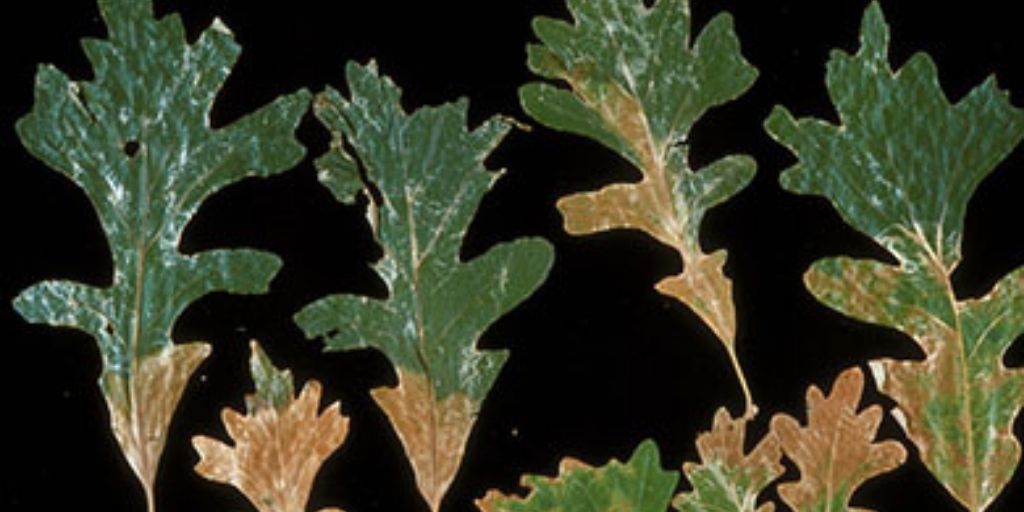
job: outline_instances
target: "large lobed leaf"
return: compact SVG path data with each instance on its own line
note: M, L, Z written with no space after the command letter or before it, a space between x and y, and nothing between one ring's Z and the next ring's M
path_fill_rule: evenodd
M668 506L673 491L678 479L678 473L665 471L660 466L657 445L652 441L645 441L636 450L630 459L624 463L614 460L602 467L594 468L572 458L563 459L557 476L553 478L529 475L523 478L523 486L530 487L530 494L524 498L506 495L492 490L476 503L484 512L664 512Z
M315 478L322 464L346 439L349 421L340 413L340 402L335 402L318 414L321 391L320 383L314 380L306 383L297 398L294 393L294 385L290 371L277 369L255 341L251 344L250 372L256 388L255 393L246 396L247 413L243 415L229 408L222 410L222 421L234 443L233 447L208 436L193 436L192 444L201 457L194 470L205 478L233 486L246 496L259 512L305 511ZM335 508L322 511L341 511Z
M975 188L1024 137L1024 111L1013 107L991 78L952 105L941 90L933 62L925 54L916 54L895 74L887 61L889 31L877 2L869 7L863 20L860 51L854 56L835 51L828 65L828 88L843 125L837 126L815 119L797 121L779 107L766 122L769 132L798 155L800 162L781 176L784 187L795 192L821 195L829 199L848 223L876 240L896 258L898 265L841 257L818 261L804 278L816 298L854 318L896 328L912 336L926 354L923 361L880 360L870 365L883 392L896 399L897 416L927 467L968 510L983 511L1007 483L1020 459L1020 444L1012 435L1013 420L1024 403L1024 371L1003 366L1003 355L1024 328L1024 268L1005 276L988 295L974 300L958 300L949 277L959 261L965 209Z
M384 255L375 266L390 294L386 300L340 295L326 297L304 308L295 319L309 337L325 336L328 351L374 347L386 354L398 371L399 387L373 390L373 396L389 416L413 465L418 487L432 509L437 510L461 460L465 444L480 405L494 381L506 357L505 352L477 350L475 343L487 326L529 295L543 281L553 259L549 244L535 238L504 243L467 262L460 261L459 249L478 202L499 175L485 172L482 161L506 133L506 125L494 117L470 132L466 128L467 102L422 108L409 115L401 109L399 89L389 80L378 75L374 65L350 64L347 69L351 100L329 88L316 99L315 112L332 133L335 142L328 154L318 160L321 181L342 201L349 201L357 190L372 186L361 182L357 160L382 199L369 214ZM352 147L354 154L347 153L342 141Z
M68 177L84 190L96 211L109 244L113 260L113 283L108 287L95 287L69 281L46 281L21 292L14 307L29 321L78 328L94 336L99 346L104 364L100 382L110 410L113 430L131 466L141 480L152 508L152 489L168 423L190 374L210 351L204 343L172 344L171 329L178 315L191 302L210 292L262 293L281 263L275 256L250 250L212 251L186 256L177 251L182 231L203 200L222 187L251 175L267 176L290 168L305 154L292 133L309 104L306 91L289 95L223 128L213 130L208 119L213 101L241 50L219 19L192 44L187 44L180 17L173 15L155 21L150 0L100 0L99 7L109 32L109 40L84 39L83 48L93 67L95 79L77 83L50 65L39 66L33 110L16 124L22 143L36 157Z
M689 462L684 463L683 470L692 486L692 491L680 494L673 501L673 507L681 512L772 512L775 508L770 502L757 507L757 496L785 471L781 463L782 455L778 440L773 434L765 435L749 453L743 452L748 420L744 418L732 418L725 408L720 408L715 415L711 431L700 433L696 443L701 460L700 464Z
M688 167L686 139L691 126L709 109L736 98L751 86L758 73L742 58L729 14L721 14L712 19L691 45L689 5L686 0L658 0L648 9L642 0L569 0L575 24L540 16L534 20L534 30L542 44L528 46L528 66L540 76L567 83L569 90L542 82L527 84L519 91L523 109L546 126L595 139L635 165L643 175L641 182L613 184L595 192L580 193L561 199L558 204L570 234L585 234L619 228L639 229L676 250L685 263L683 273L658 282L657 289L689 306L705 321L725 346L740 379L750 416L753 410L749 391L735 354L735 316L731 284L722 269L726 257L725 250L706 255L699 246L699 227L706 212L736 194L751 181L756 164L749 156L730 155L695 173Z
M849 508L850 498L865 481L900 466L906 458L906 451L898 441L873 441L882 418L882 408L876 404L862 411L858 411L864 384L863 374L859 368L853 367L839 374L827 398L813 385L807 392L807 426L803 427L793 418L782 413L772 417L771 428L786 455L796 464L801 476L800 481L783 483L778 486L778 492L783 501L796 512L840 512L848 510L867 510Z

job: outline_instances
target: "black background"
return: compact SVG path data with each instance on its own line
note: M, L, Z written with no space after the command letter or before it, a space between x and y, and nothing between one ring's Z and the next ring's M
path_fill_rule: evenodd
M472 500L491 488L513 491L524 472L552 474L563 455L596 464L628 456L645 437L657 440L666 469L697 458L693 442L720 404L740 413L741 395L723 349L691 311L652 290L653 283L681 268L676 254L640 233L620 231L573 239L565 234L554 201L564 195L638 177L637 172L596 143L537 127L532 133L513 132L487 163L509 171L485 198L463 246L463 256L470 259L497 243L529 234L552 241L558 257L547 281L532 297L493 325L479 342L482 347L511 349L511 356L485 404L444 510L472 510ZM260 338L277 364L293 368L299 382L313 377L325 383L326 400L341 400L351 420L350 436L319 474L311 509L334 504L355 511L425 511L396 437L367 390L396 382L386 358L374 351L321 355L319 341L307 341L289 318L301 306L328 293L385 293L369 265L379 254L363 221L362 206L340 206L316 182L310 156L294 170L270 179L244 181L209 199L186 230L180 249L187 253L220 247L252 246L282 255L285 263L266 296L209 295L187 308L174 329L175 341L209 340L215 352L197 372L174 419L157 483L158 508L164 511L247 510L249 505L233 489L203 480L190 470L197 459L187 439L198 432L225 438L218 416L222 406L240 407L251 385L246 372L247 340ZM874 243L845 225L823 199L790 195L779 188L776 177L794 158L762 132L761 123L776 102L797 113L836 120L824 87L824 64L830 48L854 49L864 1L696 1L691 5L696 28L722 9L733 12L744 55L761 71L757 83L742 99L708 113L693 129L691 159L695 168L735 151L754 155L760 167L751 187L708 215L701 235L705 249L729 248L728 274L734 279L739 321L738 351L761 411L750 434L759 439L775 411L803 416L806 386L828 386L841 369L879 357L922 357L913 340L898 332L850 320L812 300L800 278L809 263L828 254L884 255ZM30 109L35 64L50 61L77 80L92 76L77 40L105 33L92 1L33 0L2 18L3 88L0 127L3 251L8 262L2 267L3 460L0 507L6 510L142 510L143 498L109 431L107 412L96 382L101 366L94 342L82 332L25 324L8 305L17 292L40 279L64 278L103 286L112 280L110 252L86 198L72 183L26 154L14 135L13 122ZM495 112L526 119L517 104L516 88L531 78L524 64L530 17L541 14L567 17L561 1L413 2L250 2L239 0L157 0L157 15L179 10L192 38L220 15L245 50L214 111L214 125L223 125L290 90L342 85L345 61L374 59L404 90L407 109L469 95L473 125ZM892 60L898 65L919 49L934 56L947 94L956 100L993 71L1017 104L1024 103L1023 40L1011 1L977 0L952 10L932 2L886 1L882 5L893 30ZM963 263L954 276L959 296L978 296L1024 260L1020 197L1024 191L1024 149L1019 148L980 187L967 212ZM960 509L912 453L903 468L863 485L853 503L886 511ZM1024 509L1024 475L1019 471L990 511ZM298 133L313 157L325 151L328 135L308 115ZM888 415L879 435L906 441ZM1024 350L1018 342L1005 358L1008 365L1021 366ZM869 385L865 400L892 406Z

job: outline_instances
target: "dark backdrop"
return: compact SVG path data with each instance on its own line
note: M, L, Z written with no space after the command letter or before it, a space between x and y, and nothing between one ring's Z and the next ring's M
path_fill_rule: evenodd
M655 281L681 268L674 253L640 233L620 231L573 239L565 234L553 202L567 194L639 175L597 143L537 127L532 133L514 132L489 160L489 167L509 169L483 202L464 244L463 257L472 258L500 241L536 234L553 242L558 257L547 281L532 297L488 329L480 346L511 349L511 356L485 404L445 510L465 510L490 487L514 491L523 472L552 474L560 457L571 456L596 464L627 456L645 437L657 440L666 469L697 458L693 442L721 404L739 413L742 399L725 354L711 334L689 310L652 290ZM187 439L196 432L224 436L218 413L225 404L239 409L251 384L246 374L247 340L259 338L277 364L293 368L299 382L313 377L325 382L326 400L341 400L352 424L348 441L322 468L312 506L340 505L352 511L424 511L398 442L367 390L396 382L386 358L373 351L321 355L321 342L306 340L289 318L303 305L328 293L383 293L369 265L379 254L363 221L362 208L339 205L317 184L309 156L295 169L272 179L243 181L208 200L186 231L180 248L186 252L245 245L281 254L285 264L266 296L211 295L190 306L174 328L175 341L209 340L215 351L190 384L172 427L156 488L161 511L247 510L235 490L203 480L190 470L196 459ZM776 177L794 158L762 132L761 123L776 102L799 114L836 119L824 87L824 64L830 47L854 50L864 1L693 1L694 26L698 28L723 8L733 12L744 55L760 70L760 79L742 99L711 112L693 129L691 157L696 168L730 152L749 153L759 161L758 175L749 188L708 216L701 233L705 249L729 248L727 271L735 281L739 323L738 351L762 411L750 433L760 438L773 411L803 416L806 386L828 386L841 369L881 356L920 358L919 348L902 333L850 320L816 302L803 288L801 274L814 259L837 254L879 255L880 248L845 225L824 200L783 193ZM142 510L142 495L116 448L96 380L101 366L94 342L81 332L26 324L9 308L10 297L37 280L60 277L100 285L111 281L110 251L82 191L21 150L12 123L30 109L35 63L52 62L78 80L92 75L77 40L105 33L92 1L33 0L2 16L3 94L0 128L3 264L2 268L3 460L0 507L6 510ZM214 111L215 124L223 124L290 90L342 84L344 62L372 58L404 88L407 109L469 96L473 124L496 112L527 119L517 104L516 88L531 78L523 63L532 15L567 16L561 1L381 2L157 0L157 12L181 11L191 38L220 15L245 50ZM936 59L945 91L957 99L993 71L1018 104L1024 103L1024 76L1020 64L1024 41L1009 1L977 0L956 9L905 0L882 2L893 29L892 60L902 64L914 51L925 50ZM967 211L964 262L955 275L958 295L975 297L1024 260L1020 197L1024 190L1024 149L1018 149L980 188ZM959 509L912 453L905 466L862 487L853 502L887 511ZM1015 511L1024 508L1024 476L1020 470L991 511ZM308 115L298 133L313 157L326 150L327 134ZM880 436L905 440L888 415ZM1020 366L1024 351L1019 342L1005 361ZM869 385L866 400L892 406Z

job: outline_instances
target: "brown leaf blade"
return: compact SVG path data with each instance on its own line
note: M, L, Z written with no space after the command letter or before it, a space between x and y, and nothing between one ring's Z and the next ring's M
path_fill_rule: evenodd
M265 385L266 380L257 383L257 393L247 397L248 412L244 415L229 408L222 410L223 423L234 443L233 447L208 436L193 436L193 446L201 457L194 470L202 476L214 481L234 486L261 512L301 511L305 509L315 477L324 461L343 443L347 433L348 419L341 415L339 402L334 402L321 413L317 412L321 396L321 387L318 381L308 381L298 397L289 396L282 400L281 394L266 393L275 386ZM291 372L276 370L256 343L252 342L252 366L254 379L266 378L286 383L284 388L291 389Z
M726 512L771 512L775 509L771 503L756 507L757 497L770 483L785 471L781 463L782 453L778 439L770 432L748 453L743 452L748 420L744 418L732 418L725 408L720 408L715 414L712 429L699 435L696 442L701 463L685 462L683 471L693 487L692 491L678 495L673 501L673 507L682 512L702 512L710 510Z
M828 397L824 397L820 389L814 386L807 391L808 425L803 427L793 418L784 414L776 414L771 420L771 430L778 438L783 451L798 467L802 478L798 481L778 485L778 492L783 501L797 512L848 511L850 497L865 481L896 468L906 460L906 452L902 445L895 441L874 442L875 436L882 417L882 407L874 405L861 412L857 411L864 385L864 376L859 368L853 367L842 372L836 380Z

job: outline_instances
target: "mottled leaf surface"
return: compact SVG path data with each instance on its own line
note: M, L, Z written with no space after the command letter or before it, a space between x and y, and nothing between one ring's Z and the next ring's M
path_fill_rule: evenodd
M234 444L229 445L208 436L193 436L192 444L201 457L194 470L206 479L234 486L261 512L304 511L316 476L324 461L345 441L349 421L341 415L339 402L335 402L318 414L321 391L320 382L308 381L297 398L294 394L294 384L289 370L277 370L255 341L251 343L250 371L257 391L246 397L247 413L243 415L229 408L223 409L222 420Z
M553 259L549 244L535 238L504 243L465 263L459 259L461 242L479 202L499 174L486 172L481 162L507 132L505 124L494 117L472 131L466 128L467 103L463 100L438 107L424 107L408 115L401 109L399 89L388 79L378 75L374 66L348 65L349 100L330 87L316 99L317 117L332 131L335 143L329 153L318 160L321 181L342 201L348 201L362 185L358 166L380 194L381 204L375 204L369 216L385 256L374 266L388 288L387 300L340 295L324 298L303 309L295 318L309 337L325 336L328 351L372 347L384 352L398 370L399 386L374 390L373 395L392 421L412 463L420 491L435 511L456 472L478 409L506 359L503 351L479 351L474 345L487 326L530 294L543 280ZM354 150L349 155L342 140Z
M770 502L757 507L757 497L770 483L785 471L781 463L782 455L778 440L773 434L769 433L748 453L743 452L748 419L731 417L726 409L720 408L716 413L711 431L700 433L696 442L701 463L684 462L683 470L693 489L676 497L671 505L680 512L772 512L775 508Z
M652 441L645 441L636 450L630 459L624 463L614 460L602 467L594 468L572 458L563 459L558 474L555 478L531 475L523 477L522 485L530 489L529 495L524 498L506 495L493 490L476 503L484 512L664 512L667 508L678 479L678 473L663 470L660 465L657 445Z
M1002 356L1024 328L1024 270L1018 269L1002 279L989 294L975 300L959 300L949 278L960 259L964 215L970 197L979 184L1024 137L1024 111L1011 106L1008 97L991 78L952 105L939 86L935 65L927 55L916 54L895 74L887 57L889 32L878 4L871 4L863 20L860 50L855 56L836 51L828 64L827 86L842 123L839 127L817 119L796 120L779 107L766 122L768 130L799 157L799 163L782 175L782 183L789 191L826 196L848 223L885 246L898 264L841 257L817 261L804 277L808 287L819 300L854 318L899 329L913 337L926 355L923 361L880 360L871 364L880 388L898 402L898 419L918 449L926 466L968 510L983 511L1007 484L1020 458L1020 444L1012 435L1013 420L1024 403L1024 370L1005 368Z
M21 141L33 155L75 182L86 194L97 213L113 257L113 282L106 288L65 281L45 281L26 290L15 300L15 308L29 321L77 328L94 336L104 363L100 382L110 410L113 430L128 460L143 483L152 508L152 487L170 419L189 376L210 350L206 343L172 344L171 329L177 317L188 304L209 292L260 293L281 264L275 256L250 250L217 250L186 256L177 251L182 231L203 200L222 187L248 176L267 176L290 168L305 154L292 135L309 102L305 91L280 98L260 110L217 130L211 128L208 115L216 95L241 50L219 20L192 44L187 44L180 17L173 15L155 21L149 0L102 0L98 3L109 33L108 40L86 39L82 45L96 75L92 81L75 82L51 65L39 66L33 110L16 124Z
M750 414L754 408L734 350L736 326L731 283L722 270L726 257L724 250L706 255L699 246L699 227L706 212L736 194L752 180L756 164L749 156L730 155L696 172L689 169L687 135L692 126L708 109L736 98L751 86L758 73L742 58L729 14L716 15L691 43L690 15L687 0L658 0L649 8L640 0L569 0L568 5L576 23L541 17L534 19L533 29L542 43L528 46L528 66L540 76L568 84L568 89L544 82L528 83L519 92L524 111L546 126L596 140L636 166L643 174L641 182L613 184L597 191L575 194L561 199L558 204L570 234L585 234L619 228L639 229L676 250L684 261L683 273L660 281L656 289L688 305L707 323L726 347L740 379Z
M836 380L828 397L824 397L818 387L812 386L807 393L807 426L801 426L796 419L784 414L777 414L772 418L771 429L777 437L786 456L796 464L801 476L799 481L779 484L778 492L783 501L796 512L837 512L863 509L849 509L849 500L858 487L871 478L894 469L902 464L906 457L906 451L898 441L874 441L882 416L881 406L873 405L858 413L865 378L859 368L853 367L842 372Z

